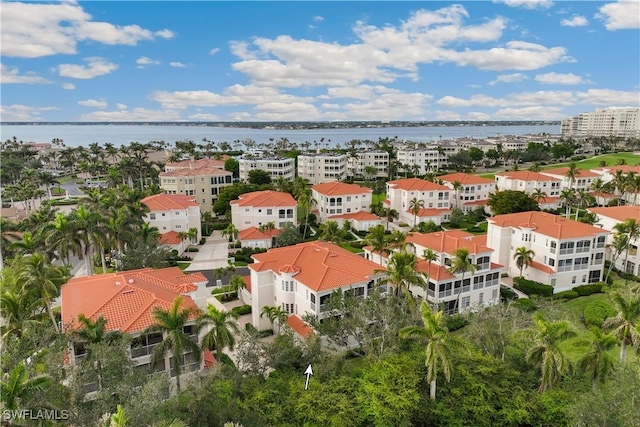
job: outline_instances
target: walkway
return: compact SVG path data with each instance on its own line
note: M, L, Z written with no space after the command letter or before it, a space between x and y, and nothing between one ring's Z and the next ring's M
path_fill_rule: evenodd
M500 279L500 285L507 287L513 291L518 297L519 298L528 298L528 295L518 290L513 287L513 278L509 277L503 277L501 278Z
M220 267L227 267L229 255L228 250L228 239L221 236L222 231L214 231L208 238L207 236L204 245L198 246L199 250L195 255L189 267L184 271L189 272L207 270L214 270Z

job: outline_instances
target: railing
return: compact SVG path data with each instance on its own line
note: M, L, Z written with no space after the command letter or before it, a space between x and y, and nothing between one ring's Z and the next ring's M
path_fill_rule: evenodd
M488 263L476 264L476 270L482 270L489 269L490 267L490 262L486 262Z
M152 354L153 350L156 346L158 344L154 344L154 345L147 346L133 347L131 349L131 354L132 358L135 358Z
M573 254L573 248L566 248L564 249L560 249L559 255Z

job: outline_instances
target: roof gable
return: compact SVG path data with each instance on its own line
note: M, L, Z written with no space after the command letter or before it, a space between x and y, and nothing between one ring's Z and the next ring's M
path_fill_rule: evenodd
M590 225L560 216L538 211L532 211L500 215L488 219L489 223L501 227L528 228L532 229L536 232L557 239L566 239L586 237L607 233L607 231Z
M372 193L372 189L364 187L354 184L349 184L338 181L332 181L334 182L329 182L313 185L312 189L323 195L331 196L359 194L363 194Z
M146 197L140 201L147 206L151 212L158 211L183 210L190 208L188 207L200 206L195 197L194 196L190 196L174 194L166 194L162 193Z
M287 206L285 207L297 206L297 203L291 194L285 192L281 192L270 190L266 190L264 191L257 191L243 194L239 196L239 199L231 201L230 204L246 207L274 207Z

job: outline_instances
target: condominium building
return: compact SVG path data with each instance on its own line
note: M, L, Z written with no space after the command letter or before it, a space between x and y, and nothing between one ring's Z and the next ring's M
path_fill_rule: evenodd
M635 183L640 175L640 164L634 166L626 165L619 165L602 167L591 169L590 172L598 174L600 178L604 183L608 183L617 179L616 176L619 174L628 179L631 176L635 176ZM618 193L617 196L624 200L626 204L637 206L640 206L640 190L636 186L628 185L622 190L617 189ZM606 194L610 200L615 198L616 194Z
M201 204L201 208L202 212L209 212L219 193L222 188L232 185L233 181L233 173L224 170L224 161L206 158L208 159L188 160L181 162L165 164L165 172L159 173L160 187L168 194L179 194L191 196L195 196L197 201Z
M264 306L277 306L289 314L289 323L296 331L307 334L311 329L301 319L307 313L321 318L326 315L326 304L335 291L350 292L359 297L367 297L376 289L383 293L387 293L387 286L379 284L385 274L380 271L381 266L350 252L334 244L317 241L297 244L293 246L271 249L267 252L253 255L255 262L249 265L250 276L248 280L250 292L243 292L244 301L252 306L252 324L260 330L269 329L271 326L268 318L260 315Z
M593 182L600 177L597 173L582 169L577 169L576 172L577 172L576 176L572 179L568 177L569 167L562 167L558 168L543 170L539 173L561 180L561 190L572 188L576 190L583 189L588 191L591 187Z
M336 181L313 185L312 188L312 196L315 201L314 206L317 211L318 219L322 222L332 219L332 217L364 211L368 212L372 203L372 189L354 184L348 184Z
M539 190L544 193L547 197L535 199L539 204L541 209L558 209L561 205L560 194L562 190L562 178L551 175L528 171L508 171L495 174L495 184L498 191L512 190L517 191L523 191L530 195L534 194Z
M387 151L379 150L370 150L366 151L359 151L356 157L347 157L347 177L358 177L360 178L370 176L380 178L386 177L388 173L389 159L389 154ZM366 173L371 170L371 174Z
M615 137L640 138L640 108L610 108L608 109L598 109L594 112L588 113L582 113L576 116L564 119L561 123L561 134L565 137L581 137L594 136Z
M613 242L615 225L622 223L630 219L635 219L636 223L640 223L640 206L614 206L612 207L601 207L589 208L588 211L597 214L597 220L596 224L601 225L604 230L608 230L612 232L607 239L609 244ZM622 271L636 275L640 275L640 257L638 253L638 248L640 245L640 238L634 238L629 244L629 249L624 251L613 261L612 249L608 249L608 259L614 262L615 267Z
M290 181L295 180L295 159L276 156L248 154L246 154L238 159L239 165L239 178L243 181L248 181L249 177L249 172L253 170L262 170L267 172L273 181L277 181L280 177Z
M272 222L277 229L281 228L288 222L297 224L297 202L289 193L268 190L252 192L240 195L239 199L231 201L231 216L233 225L239 230L243 230L252 227L259 227L268 223Z
M148 207L149 211L145 216L145 221L149 223L151 227L156 227L161 234L161 241L171 246L176 249L181 253L189 245L188 241L179 238L178 233L187 232L191 229L196 229L195 242L198 242L202 236L201 229L201 223L200 204L196 201L195 196L188 196L176 194L165 194L161 193L144 198L140 201Z
M444 147L428 147L426 148L399 148L397 152L397 161L402 165L417 166L417 173L421 175L447 168L449 155L454 154L459 150L455 149L445 150Z
M451 200L453 200L452 190L448 187L421 179L417 178L410 178L391 181L387 182L387 186L386 199L383 204L386 207L390 207L398 212L400 221L408 223L414 226L423 221L432 221L439 225L440 223L449 219L451 211ZM411 202L412 198L422 201L423 206L415 213L410 210Z
M452 205L461 209L465 212L470 212L480 207L485 208L490 194L496 191L496 184L492 179L484 178L474 175L463 173L455 173L438 176L445 186L453 190L453 196ZM456 182L461 186L458 190L454 189Z
M419 260L416 270L422 273L428 281L427 289L417 286L410 286L410 293L439 306L448 314L452 314L464 311L498 303L500 298L499 281L503 266L490 261L493 250L486 246L473 234L458 230L450 230L426 234L420 233L413 233L407 237L406 242L412 244L407 247L410 252L415 253ZM459 249L466 249L469 253L475 271L452 273L451 267L455 261L455 252ZM373 253L371 247L365 247L365 257L386 266L388 262L388 254ZM424 252L430 248L436 255L436 260L429 262L421 258ZM478 236L482 240L484 236Z
M520 275L514 256L519 247L523 247L534 252L532 264L523 270L523 276L528 279L553 286L555 293L573 288L582 284L602 281L606 242L609 232L600 228L545 212L522 212L495 216L489 219L486 245L494 250L491 256L492 261L505 266L511 277Z
M327 152L325 153L306 153L298 156L298 176L308 179L311 184L315 184L345 179L347 175L347 161L348 155Z

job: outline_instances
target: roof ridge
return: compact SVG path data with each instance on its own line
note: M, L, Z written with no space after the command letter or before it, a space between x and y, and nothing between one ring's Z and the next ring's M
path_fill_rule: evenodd
M124 285L122 288L119 288L119 285L114 285L115 287L114 292L111 296L104 300L103 304L98 307L94 312L89 315L85 314L86 317L91 318L110 302L118 295L121 293L124 288L129 287L133 287L129 285L124 278L124 274L116 276L113 278L117 277L122 276L123 280L122 281Z
M127 331L129 327L131 327L133 323L139 319L143 313L145 313L156 301L161 300L155 296L156 295L152 293L152 297L149 301L149 303L145 306L143 306L144 309L138 311L135 315L130 317L130 319L128 323L124 323L121 327L122 332L123 331Z

